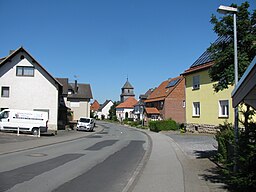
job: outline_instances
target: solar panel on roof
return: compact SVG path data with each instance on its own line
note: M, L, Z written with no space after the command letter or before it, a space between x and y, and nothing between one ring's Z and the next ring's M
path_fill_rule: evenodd
M175 86L180 80L181 79L177 79L170 81L168 85L165 87L167 88Z
M193 67L197 66L213 61L212 57L212 53L207 50L190 66ZM227 36L229 37L221 36L223 37L219 37L213 44L226 43L228 43L231 39L231 37Z
M191 66L192 67L194 67L208 62L212 61L212 55L209 51L205 51Z

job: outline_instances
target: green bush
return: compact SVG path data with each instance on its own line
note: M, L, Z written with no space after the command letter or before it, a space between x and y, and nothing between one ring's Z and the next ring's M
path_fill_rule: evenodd
M151 131L157 132L162 131L174 130L178 130L178 125L174 120L170 119L168 120L154 121L150 121L149 123L149 127Z
M234 152L233 148L234 144L234 129L231 123L224 123L224 125L219 125L220 132L217 132L216 136L215 136L218 143L218 149L217 156L216 156L218 161L222 163L231 164L232 164L232 160L234 155L233 152Z
M122 122L125 124L133 127L137 127L137 126L141 125L141 121L135 121L128 119L126 119Z
M222 171L226 179L226 182L231 189L237 191L256 191L256 157L256 123L249 122L245 128L245 130L240 130L240 134L238 136L238 142L236 146L236 153L234 153L234 148L235 144L234 137L234 129L231 124L225 123L224 125L220 125L220 131L216 135L216 139L218 143L218 147L217 160L222 163L224 169ZM234 165L236 165L236 169L234 169Z

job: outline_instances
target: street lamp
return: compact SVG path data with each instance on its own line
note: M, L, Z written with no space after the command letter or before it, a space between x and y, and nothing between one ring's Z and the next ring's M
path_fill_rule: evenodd
M234 66L235 84L235 89L238 83L238 67L237 50L237 35L236 18L237 8L226 6L221 5L218 9L218 12L223 14L232 13L233 15L234 34ZM235 141L237 145L238 139L238 107L235 107L234 110L235 119L234 120L234 127ZM234 171L236 171L236 156L235 158L235 162ZM237 151L235 145L235 157Z
M218 12L223 14L232 13L233 13L233 17L234 33L234 59L235 75L235 86L237 85L238 81L238 67L237 50L237 35L236 18L237 8L225 6L221 5L220 7L219 5Z

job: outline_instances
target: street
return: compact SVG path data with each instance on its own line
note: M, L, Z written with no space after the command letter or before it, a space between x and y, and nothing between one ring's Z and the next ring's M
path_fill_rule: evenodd
M89 136L63 142L10 153L0 155L0 182L0 191L13 191L17 192L34 191L40 192L49 191L82 191L93 192L91 191L118 192L123 191L129 182L145 153L149 144L148 137L144 133L118 125L103 123L104 131Z
M105 122L99 121L94 133L73 131L61 132L55 136L44 136L37 138L26 135L17 136L6 133L0 134L1 141L0 144L0 191L16 191L20 192L35 191L41 192L46 191L67 192L72 191L101 192L151 192L160 191L167 192L171 191L198 192L221 192L226 191L225 187L216 171L218 167L208 159L212 154L216 152L216 142L213 135L191 134L181 134L178 132L167 132L157 133Z

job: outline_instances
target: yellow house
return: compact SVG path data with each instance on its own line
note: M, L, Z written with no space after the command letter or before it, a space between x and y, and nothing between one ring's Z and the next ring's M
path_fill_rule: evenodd
M235 87L231 86L227 89L217 92L219 93L214 92L213 86L214 82L212 82L209 76L208 72L210 68L214 63L210 57L210 53L206 50L191 66L190 68L186 70L183 74L185 78L186 100L186 127L187 131L198 132L215 133L217 129L216 128L219 124L223 124L225 121L229 123L234 123L234 111L232 107L232 103L231 94L234 88Z

